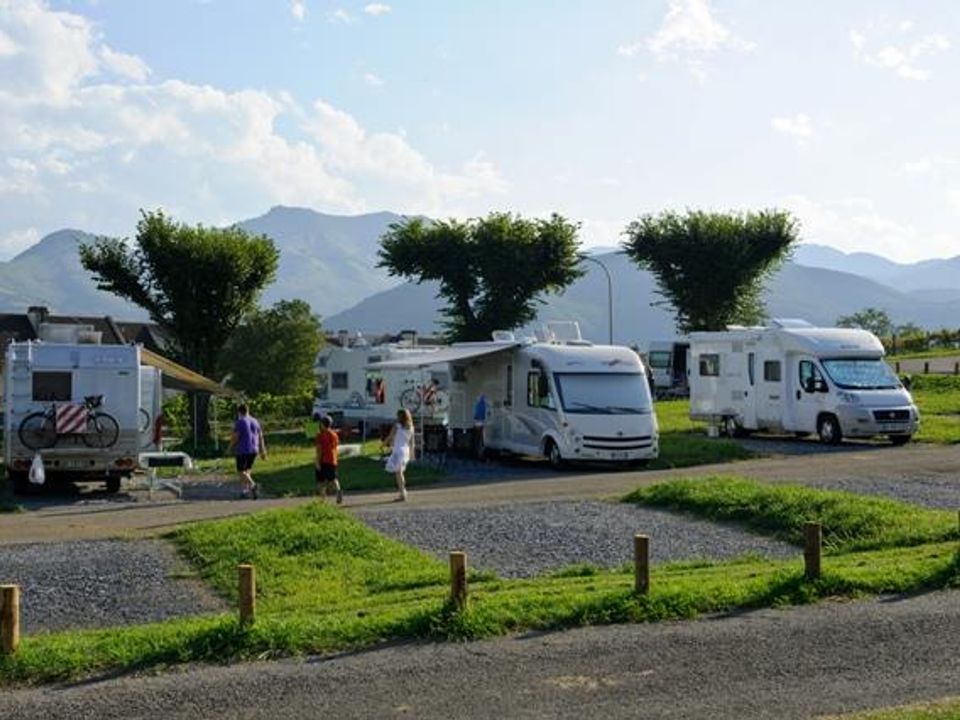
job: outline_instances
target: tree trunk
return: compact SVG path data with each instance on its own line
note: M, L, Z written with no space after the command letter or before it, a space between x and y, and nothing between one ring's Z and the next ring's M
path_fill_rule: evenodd
M190 407L191 411L190 423L191 425L191 435L196 445L208 444L212 439L210 424L209 410L211 395L208 393L195 391L190 393L191 397Z

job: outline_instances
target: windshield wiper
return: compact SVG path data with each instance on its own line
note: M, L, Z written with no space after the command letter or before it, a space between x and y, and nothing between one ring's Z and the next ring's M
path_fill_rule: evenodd
M603 408L593 405L577 401L574 401L569 403L570 406L574 406L590 412L601 414L609 414L609 410L607 408Z
M643 408L636 407L618 406L613 406L608 409L612 411L618 412L622 414L643 414L649 412L647 409Z

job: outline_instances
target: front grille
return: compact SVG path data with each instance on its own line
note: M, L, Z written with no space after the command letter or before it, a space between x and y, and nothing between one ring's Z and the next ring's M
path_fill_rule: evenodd
M882 423L904 422L910 420L910 410L874 410L873 413L874 418L877 422Z
M616 437L604 436L587 436L583 436L584 441L619 443L646 441L650 441L653 436L635 436L631 437L621 436Z
M652 440L643 443L626 445L627 444L611 445L600 445L593 443L584 443L582 447L595 450L619 451L624 450L636 450L648 448L652 446Z

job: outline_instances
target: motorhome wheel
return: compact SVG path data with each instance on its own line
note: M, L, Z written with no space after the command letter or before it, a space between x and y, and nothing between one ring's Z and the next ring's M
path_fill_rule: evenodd
M741 433L740 428L735 417L731 416L724 417L723 426L724 432L727 437L732 438L738 437Z
M8 474L12 484L14 493L18 495L26 495L37 494L39 486L34 485L29 482L27 471L10 471Z
M107 478L106 483L106 492L112 494L116 493L120 490L121 484L121 476L112 476Z
M555 469L561 469L564 465L564 461L561 455L559 448L555 442L551 440L547 441L546 455L551 466Z
M832 415L822 415L818 421L818 435L821 442L825 444L835 445L840 443L842 439L842 432L838 421L836 417Z
M901 446L907 443L911 439L911 435L907 434L898 434L894 435L890 435L888 436L892 444L896 446Z

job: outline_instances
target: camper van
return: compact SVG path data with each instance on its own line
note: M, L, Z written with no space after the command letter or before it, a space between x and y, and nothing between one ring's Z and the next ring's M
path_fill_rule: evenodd
M773 320L769 327L732 327L723 332L698 332L690 334L690 418L718 425L730 436L756 430L782 431L803 435L816 433L823 443L837 444L845 437L862 438L885 434L894 444L905 444L918 429L919 413L910 395L883 359L883 344L872 334L861 329L817 328L802 320Z
M582 339L575 323L551 323L534 338L516 338L512 333L497 331L492 341L453 344L430 355L380 363L380 369L420 369L442 364L449 367L450 385L449 429L454 433L467 434L474 432L474 406L482 395L487 409L482 429L484 449L502 452L546 457L555 467L570 461L606 461L626 464L641 463L658 456L658 428L644 367L636 352L626 347L595 345Z
M342 332L336 344L330 343L319 352L315 362L316 394L313 410L314 417L326 414L334 415L349 425L393 423L398 408L405 407L418 414L422 412L432 418L445 412L449 377L446 368L439 366L432 367L426 372L390 369L381 370L371 367L384 361L401 359L410 356L420 356L434 349L426 347L418 347L411 341L371 345L359 333L352 337Z
M36 457L42 462L46 484L62 481L103 482L109 492L117 492L122 477L129 477L138 465L139 452L156 449L156 419L159 415L162 398L160 370L140 366L140 347L133 345L100 345L97 338L74 328L71 336L66 336L69 325L46 330L41 326L41 338L48 337L50 341L10 343L7 349L5 371L4 460L15 492L27 492L32 488L27 476Z
M689 390L687 368L687 361L689 346L689 342L673 341L654 341L649 344L647 352L647 363L650 369L655 394L659 398L668 398L685 397L689 395Z

